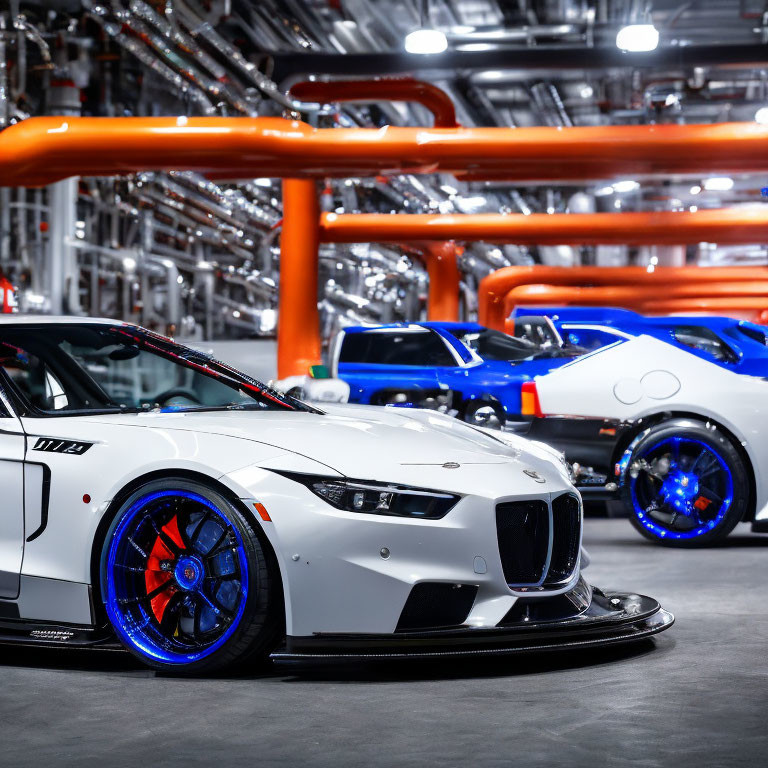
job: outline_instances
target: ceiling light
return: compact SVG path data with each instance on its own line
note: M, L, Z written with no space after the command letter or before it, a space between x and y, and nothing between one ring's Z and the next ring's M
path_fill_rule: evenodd
M633 191L639 188L639 182L632 180L624 180L614 183L612 186L613 190L619 193L625 193Z
M756 111L755 118L754 118L757 123L764 124L768 124L768 107L762 107Z
M695 185L690 188L690 194L695 195L699 194L701 191L701 186L697 185Z
M584 99L588 99L592 97L594 93L593 88L589 85L585 85L587 86L582 87L580 91L580 96Z
M734 185L733 179L729 177L712 177L704 180L703 185L704 189L708 191L728 191L732 189Z
M444 52L447 48L448 44L447 39L444 33L435 29L419 29L408 34L405 39L405 49L408 53L419 54L436 54Z
M457 50L464 51L473 52L494 50L495 46L491 44L487 43L468 43L461 45L457 46Z
M630 52L648 52L656 49L659 42L659 33L653 24L637 24L626 26L619 30L616 39L616 44L619 49Z

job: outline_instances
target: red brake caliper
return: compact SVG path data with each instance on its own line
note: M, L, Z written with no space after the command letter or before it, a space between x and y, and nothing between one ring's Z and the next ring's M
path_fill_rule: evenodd
M148 595L165 583L169 587L158 594L151 600L151 608L158 622L161 622L168 603L175 591L171 584L172 580L172 572L161 570L161 562L176 560L173 554L158 535L147 561L145 573L145 582ZM161 530L183 550L185 547L178 528L177 516L174 516Z

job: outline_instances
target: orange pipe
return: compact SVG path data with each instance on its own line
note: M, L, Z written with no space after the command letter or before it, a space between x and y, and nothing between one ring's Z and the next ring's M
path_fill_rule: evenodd
M581 287L535 284L521 285L511 290L504 299L504 312L507 319L516 306L618 306L628 308L634 308L656 299L670 300L681 299L744 297L765 297L768 309L768 273L763 281L748 280L743 283L709 284L688 283L664 285L661 292L658 285Z
M661 289L659 285L629 286L572 287L532 284L519 286L508 293L505 299L505 329L507 333L514 333L514 321L509 317L516 307L535 306L555 307L560 306L598 307L613 306L629 309L643 313L648 307L660 303L679 306L697 306L695 302L712 300L725 301L733 299L739 301L744 300L761 303L768 311L768 280L725 284L666 284Z
M638 125L560 128L387 128L315 129L305 123L277 118L155 117L142 118L33 117L0 132L0 185L39 186L73 175L102 176L142 171L193 170L221 178L356 176L404 173L453 172L466 179L555 180L580 180L613 177L619 174L755 173L768 171L768 125L750 123Z
M422 249L425 259L429 280L429 288L427 312L428 321L459 321L459 306L460 272L458 265L458 246L452 242L443 243L424 243Z
M319 246L317 222L319 217L319 202L315 181L306 179L284 179L283 184L283 224L281 241L278 332L278 378L307 374L310 366L321 362L320 326L318 307L318 284Z
M680 212L673 211L578 214L406 214L346 214L324 213L321 217L321 239L331 242L395 242L427 239L441 241L453 239L463 241L508 242L519 244L553 245L580 244L671 245L704 242L727 244L757 243L768 240L768 208L760 206L753 208L741 208Z
M454 128L459 126L456 118L455 107L449 95L441 89L429 83L409 78L386 78L382 79L320 81L305 81L293 85L290 90L291 96L305 102L327 103L348 102L406 101L419 103L432 112L435 127Z
M510 290L525 284L543 284L577 286L623 286L654 285L662 292L670 283L706 284L711 283L737 283L749 280L768 280L768 268L764 267L660 267L649 273L646 267L552 267L536 265L524 267L505 267L489 275L481 281L478 291L479 322L489 327L503 330L505 318L504 298Z

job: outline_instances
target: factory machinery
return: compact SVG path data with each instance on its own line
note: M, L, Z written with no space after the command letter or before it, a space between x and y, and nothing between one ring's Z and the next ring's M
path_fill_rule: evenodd
M765 72L735 53L705 56L708 30L729 25L729 37L750 44L763 41L766 21L748 2L721 3L689 13L672 4L657 17L664 34L699 52L675 77L656 78L652 68L617 67L599 55L616 29L642 13L641 3L610 1L517 2L434 0L427 9L433 23L448 30L452 48L465 64L420 71L412 59L394 65L390 53L425 11L419 0L349 0L295 4L292 0L168 0L164 3L133 0L8 1L0 4L0 131L32 116L283 116L299 118L316 127L453 124L522 127L754 120L756 106L766 102ZM0 263L4 309L33 312L117 316L190 340L273 337L277 323L282 205L280 180L213 178L190 172L146 173L103 178L72 178L42 187L0 186ZM327 213L536 214L691 210L745 205L759 196L759 181L749 177L626 179L588 183L513 184L506 181L466 182L445 174L332 179L319 184L320 208ZM417 243L326 243L321 246L319 292L323 342L346 324L420 319L427 314L429 252ZM658 266L765 264L764 245L556 245L468 242L456 252L460 269L459 316L475 317L479 282L496 269L512 266ZM544 43L566 52L593 50L592 64L564 68L555 56L549 69L519 57L514 68L491 70L487 56L475 65L467 55L482 49L513 58ZM367 85L349 90L317 88L324 79L377 74L418 75L441 89L424 86L414 99ZM354 54L372 70L339 70L342 54Z

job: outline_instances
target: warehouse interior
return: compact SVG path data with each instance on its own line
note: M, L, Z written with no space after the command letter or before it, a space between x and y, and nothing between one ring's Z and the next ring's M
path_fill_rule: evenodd
M357 378L343 376L343 346L357 329L425 323L474 323L518 339L523 319L555 306L584 311L583 330L622 321L599 313L607 307L655 318L728 318L768 348L768 343L768 129L768 2L747 0L0 0L0 317L106 318L131 323L229 364L252 380L321 405L335 400L440 410L478 427L525 435L532 420L570 412L547 408L548 390L527 377L512 409L483 394L442 399L449 387L393 386L367 401ZM671 632L627 646L452 661L277 661L259 672L190 679L150 670L118 650L0 647L0 707L10 738L0 765L78 765L95 760L128 766L145 759L171 765L243 764L338 766L511 765L737 765L764 759L765 612L759 573L768 522L760 517L761 471L750 447L767 439L757 425L745 436L702 409L706 429L720 428L744 466L745 512L719 546L674 549L646 541L630 526L621 473L658 473L659 457L638 460L632 451L645 434L607 411L601 430L615 450L600 468L592 450L573 456L553 437L583 498L590 582L655 595L677 618ZM696 348L699 358L728 344L708 336ZM694 419L694 398L664 413ZM761 360L737 374L767 380ZM586 343L556 326L564 347ZM717 499L727 506L740 491L731 484ZM748 357L737 348L719 367ZM601 414L572 412L579 423Z

